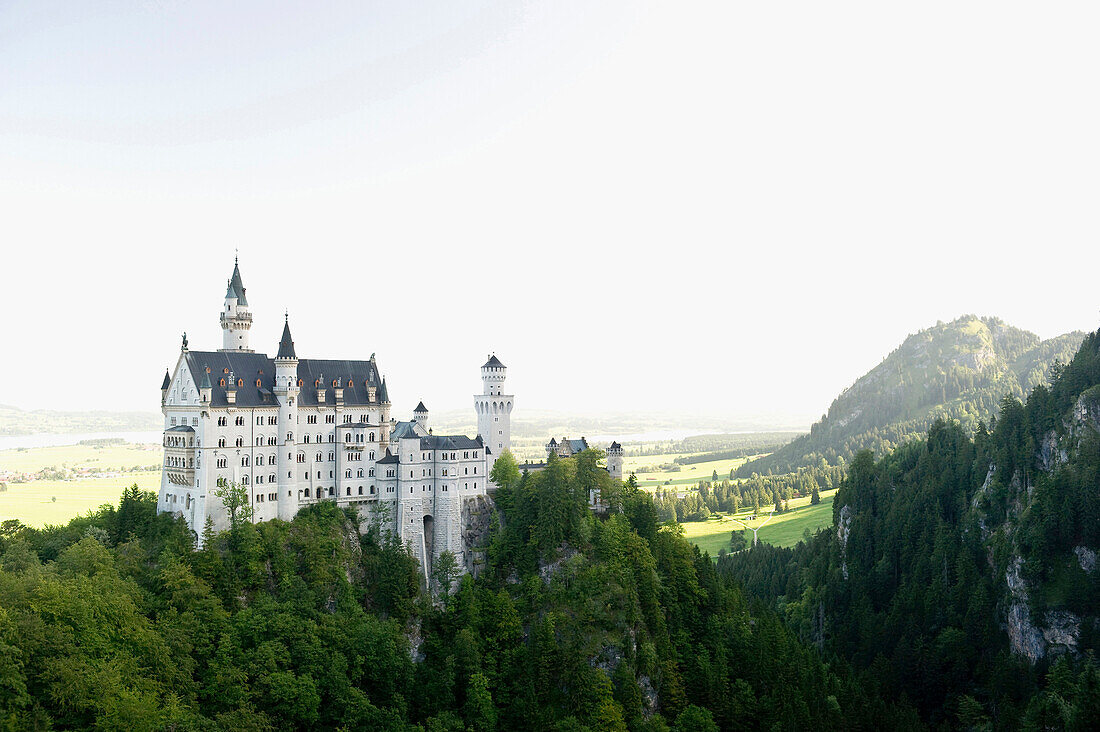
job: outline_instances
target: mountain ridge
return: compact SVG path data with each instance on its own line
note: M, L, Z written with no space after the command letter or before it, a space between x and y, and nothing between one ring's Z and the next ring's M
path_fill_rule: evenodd
M827 411L806 436L797 438L779 451L744 465L737 475L748 478L752 473L787 472L825 461L830 464L846 464L859 449L870 449L880 454L910 440L919 438L936 419L957 420L967 431L993 416L1004 394L1021 397L1049 379L1053 365L1067 362L1087 334L1075 331L1044 340L1033 333L1011 326L998 318L965 315L948 323L940 323L910 335L878 364L841 392L833 401Z

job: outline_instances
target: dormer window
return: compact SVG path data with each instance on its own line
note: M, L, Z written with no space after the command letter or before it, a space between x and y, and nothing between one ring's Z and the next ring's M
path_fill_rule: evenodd
M226 388L226 381L223 377L221 380L220 378L220 386L224 388L225 386Z

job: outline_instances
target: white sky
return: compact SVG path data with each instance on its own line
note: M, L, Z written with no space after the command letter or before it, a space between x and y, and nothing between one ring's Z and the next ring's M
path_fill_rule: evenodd
M810 419L911 332L968 312L994 315L1044 336L1097 327L1100 172L1100 7L1096 3L940 2L454 2L67 2L8 0L0 3L0 304L3 314L0 402L28 408L157 410L163 369L175 361L184 329L194 350L220 347L218 315L236 246L254 315L253 346L274 354L286 307L300 357L366 358L376 351L399 416L422 398L433 411L468 406L489 350L506 362L518 408L671 412Z

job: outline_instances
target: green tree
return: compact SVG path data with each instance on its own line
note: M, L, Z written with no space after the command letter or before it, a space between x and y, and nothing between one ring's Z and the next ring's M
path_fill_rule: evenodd
M510 450L504 449L496 459L491 470L490 475L491 481L500 488L509 488L514 486L520 480L520 473L517 462Z

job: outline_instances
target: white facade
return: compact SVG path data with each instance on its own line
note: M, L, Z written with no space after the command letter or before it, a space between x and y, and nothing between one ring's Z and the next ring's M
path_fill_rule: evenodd
M412 422L391 420L388 387L372 355L368 361L297 359L287 323L276 358L249 351L243 311L227 297L227 310L222 310L223 350L189 351L186 336L175 366L167 375L162 390L165 448L158 511L181 514L200 542L208 518L217 532L229 527L229 512L216 492L222 483L244 487L255 521L293 518L301 507L326 500L357 508L364 521L378 521L408 544L427 575L433 559L445 551L454 552L460 568L465 561L461 521L462 500L487 493L489 469L496 450L486 450L482 438L430 435L427 410L421 404ZM506 418L498 435L498 444L507 445L508 423ZM235 269L230 291L239 286L239 272Z
M506 376L506 367L492 354L481 368L483 392L473 397L478 419L478 434L497 456L506 449L510 449L510 416L514 403L514 395L503 395L503 387Z

